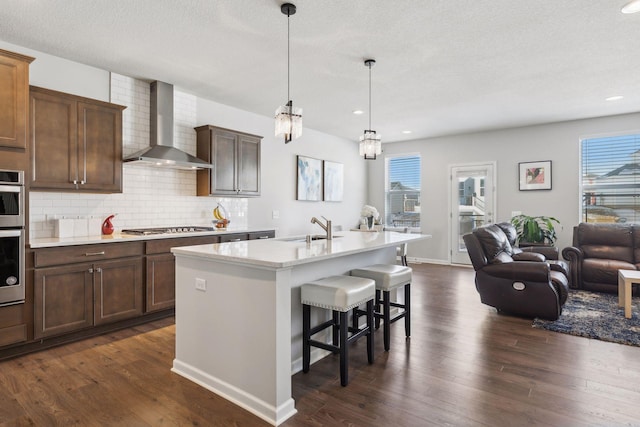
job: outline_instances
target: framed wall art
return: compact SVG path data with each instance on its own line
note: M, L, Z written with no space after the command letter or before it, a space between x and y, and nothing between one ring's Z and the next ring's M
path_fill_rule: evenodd
M318 201L322 200L322 160L299 155L297 157L297 189L296 200L307 201Z
M552 190L552 161L537 161L535 162L523 162L519 163L519 191L540 190Z
M342 201L343 197L344 177L344 164L330 161L324 161L324 172L323 176L324 190L324 201L337 202Z

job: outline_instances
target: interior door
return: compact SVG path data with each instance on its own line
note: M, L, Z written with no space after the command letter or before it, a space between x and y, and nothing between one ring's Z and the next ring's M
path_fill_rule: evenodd
M451 263L458 264L471 264L462 236L480 226L493 222L496 207L495 180L495 162L473 164L455 165L450 167L450 177L451 211L450 209Z

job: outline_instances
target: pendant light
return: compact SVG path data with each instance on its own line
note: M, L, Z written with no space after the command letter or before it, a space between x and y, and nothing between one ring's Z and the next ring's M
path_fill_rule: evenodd
M300 137L302 133L302 108L294 107L289 93L290 85L290 47L289 24L289 16L296 14L296 6L290 3L285 3L281 5L281 12L287 16L287 97L288 101L285 105L281 106L276 110L275 117L275 136L284 135L284 142L288 143L293 139Z
M363 135L360 138L359 152L362 157L363 155L365 160L375 160L380 153L381 155L381 136L376 134L376 131L371 129L371 69L374 64L375 66L376 61L372 59L367 59L363 62L369 69L369 129L364 131Z

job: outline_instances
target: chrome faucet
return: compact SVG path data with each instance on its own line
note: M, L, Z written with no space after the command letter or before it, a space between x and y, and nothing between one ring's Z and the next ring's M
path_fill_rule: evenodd
M312 225L314 223L319 225L326 233L326 239L328 240L332 240L332 225L331 220L329 220L323 216L321 217L326 220L326 225L322 223L323 222L319 220L315 217L312 217L311 221Z

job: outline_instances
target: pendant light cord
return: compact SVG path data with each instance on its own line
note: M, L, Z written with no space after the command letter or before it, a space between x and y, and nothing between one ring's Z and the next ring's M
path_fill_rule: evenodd
M368 64L369 72L369 126L368 128L370 132L371 128L371 121L372 123L371 116L371 103L372 105L371 96L371 89L372 85L371 80L371 70L372 64L370 63Z
M287 15L287 99L288 103L291 100L290 95L290 16L288 12Z

